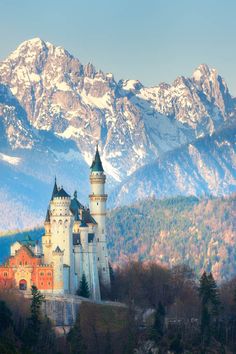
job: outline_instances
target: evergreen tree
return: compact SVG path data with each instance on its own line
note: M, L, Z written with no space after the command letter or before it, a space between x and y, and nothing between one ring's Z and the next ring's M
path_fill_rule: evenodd
M37 343L39 338L40 327L41 323L40 316L40 309L41 305L44 300L44 297L37 288L34 284L31 288L32 299L31 304L31 315L29 319L28 320L28 325L23 336L24 347L25 345L24 351L26 352L29 350L36 352Z
M219 312L219 308L220 302L219 297L219 293L216 282L215 281L211 272L208 276L209 292L209 298L211 302L212 306L212 313L216 316L218 316Z
M111 264L109 261L109 270L111 283L113 283L115 279L114 272Z
M211 272L208 276L205 271L200 280L199 294L201 301L201 327L202 343L204 348L209 344L212 334L217 335L217 327L219 311L219 305L220 305L218 289L215 281Z
M89 286L87 281L86 278L85 274L83 272L82 278L80 282L80 286L78 291L77 292L78 295L86 298L89 298L90 294Z
M0 334L9 327L13 325L12 318L12 314L10 310L6 305L4 301L0 301Z
M104 354L113 354L113 352L111 340L111 334L109 330L106 333L105 339L105 343Z
M37 288L36 286L32 285L31 290L32 297L31 308L31 316L30 320L34 329L37 330L40 324L40 309L41 305L44 300L44 297Z
M181 335L179 334L177 334L173 339L170 344L170 348L169 348L171 352L174 352L175 354L179 354L183 353L183 345L181 339Z
M235 306L236 304L236 288L235 286L234 293L234 297L233 298Z
M75 324L71 329L67 336L67 342L69 343L70 349L70 353L75 354L86 354L87 351L84 339L83 338L81 331L81 328L80 315L78 314Z
M154 324L153 324L151 332L151 339L152 339L157 343L159 343L162 338L164 334L165 318L166 312L165 314L165 309L161 302L159 302L158 307L155 312Z

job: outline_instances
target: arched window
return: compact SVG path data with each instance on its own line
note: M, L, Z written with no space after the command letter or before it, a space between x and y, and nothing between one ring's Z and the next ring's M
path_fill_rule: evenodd
M19 290L27 290L27 283L25 279L21 279L19 283Z
M44 276L44 272L40 272L40 276Z
M5 277L9 276L8 275L7 271L6 273L5 271L3 275L5 276L3 277Z

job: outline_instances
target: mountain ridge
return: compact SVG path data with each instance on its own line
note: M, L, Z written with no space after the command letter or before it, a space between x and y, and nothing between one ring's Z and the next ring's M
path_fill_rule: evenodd
M62 183L72 189L78 189L79 198L84 198L88 193L88 186L84 181L83 188L78 188L78 182L83 178L87 182L88 168L92 160L95 148L98 141L104 168L108 176L108 189L109 193L145 166L149 166L157 159L164 159L167 153L189 144L193 144L202 137L211 135L233 125L236 120L236 100L230 95L226 82L216 71L203 64L198 67L190 78L180 76L171 84L162 83L152 87L145 87L139 80L115 80L113 75L96 69L91 63L85 65L63 48L36 38L24 42L4 60L0 64L0 168L3 164L15 171L16 179L22 172L31 178L36 178L35 186L43 184L43 195L39 204L46 206L46 192L55 174L61 177ZM20 201L24 196L14 190L14 185L11 184L12 192ZM2 188L10 189L8 179L2 180ZM119 205L125 199L121 195L118 200L109 206ZM229 161L235 160L229 155L224 157ZM46 173L43 165L44 157L47 165ZM40 161L37 167L34 161ZM235 149L230 152L235 154Z

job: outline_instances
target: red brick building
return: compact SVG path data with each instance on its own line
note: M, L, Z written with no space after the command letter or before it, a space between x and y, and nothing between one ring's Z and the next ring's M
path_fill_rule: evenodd
M0 288L17 288L21 290L30 290L31 286L34 285L40 290L48 292L52 292L53 288L53 268L51 265L47 265L43 264L41 256L38 256L36 252L34 252L37 245L33 243L33 241L28 238L28 242L26 241L21 243L17 242L12 246L11 253L15 254L10 256L6 263L0 266Z

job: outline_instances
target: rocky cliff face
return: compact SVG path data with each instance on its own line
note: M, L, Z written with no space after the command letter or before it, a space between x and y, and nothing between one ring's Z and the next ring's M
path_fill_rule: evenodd
M154 196L160 198L181 195L210 195L217 196L230 194L236 191L236 125L230 127L212 135L197 139L194 143L191 143L167 153L161 157L157 159L154 163L148 164L139 169L120 184L113 191L110 196L110 202L113 206L117 206L131 203L139 199L143 199L147 196Z
M0 143L1 153L5 155L5 159L0 157L0 161L15 171L34 177L44 183L52 179L52 174L63 174L63 183L73 188L87 172L93 156L95 143L99 142L104 167L109 177L110 190L140 168L166 156L166 153L172 151L203 137L217 132L232 125L235 120L235 101L229 93L226 83L218 73L206 65L200 65L194 72L192 78L179 77L170 85L164 83L150 88L145 87L137 80L121 80L117 83L112 74L96 70L92 64L84 65L64 49L37 38L22 43L8 58L0 63L0 128L1 134ZM45 171L44 155L47 160L48 171ZM18 164L13 164L11 158L18 158ZM36 167L31 161L41 161ZM85 195L88 190L83 189Z

